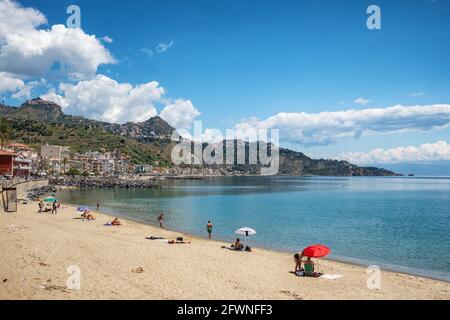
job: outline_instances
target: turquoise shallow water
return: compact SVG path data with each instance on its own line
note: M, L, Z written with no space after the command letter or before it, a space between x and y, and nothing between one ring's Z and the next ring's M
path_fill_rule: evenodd
M295 252L310 244L323 243L333 249L330 258L367 265L376 264L386 269L417 274L450 281L450 178L397 178L273 177L229 177L208 179L200 181L161 181L162 189L154 190L73 190L60 192L58 196L61 200L73 204L95 207L96 200L100 200L104 212L157 225L157 216L161 211L165 213L165 222L169 228L206 237L205 226L208 220L212 220L214 227L213 238L230 241L235 238L234 230L247 225L257 230L257 234L249 239L251 245L286 251Z

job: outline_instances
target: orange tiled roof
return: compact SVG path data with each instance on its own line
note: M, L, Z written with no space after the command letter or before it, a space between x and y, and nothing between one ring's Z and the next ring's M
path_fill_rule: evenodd
M4 150L0 150L0 156L14 156L17 154L11 151Z
M11 143L7 145L12 148L20 148L30 150L34 150L28 146L24 144L18 143Z

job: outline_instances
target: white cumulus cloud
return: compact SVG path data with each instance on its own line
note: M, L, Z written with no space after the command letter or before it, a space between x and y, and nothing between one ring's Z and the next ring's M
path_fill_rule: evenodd
M57 91L51 90L46 94L42 96L43 99L53 101L61 105L66 113L75 115L79 115L98 120L116 123L122 123L130 121L137 122L142 122L156 115L157 114L155 105L161 100L164 90L158 83L154 81L134 86L128 83L120 83L110 78L103 75L98 75L90 80L82 80L75 84L65 83L61 83Z
M180 99L168 103L165 108L161 111L160 116L172 126L178 129L188 129L191 125L196 117L197 117L201 114L194 106L190 100Z
M0 36L3 37L8 34L19 33L26 33L35 30L39 26L46 23L47 21L45 17L42 13L37 10L33 8L23 8L15 2L8 0L0 0Z
M265 120L253 118L243 121L235 125L236 132L243 137L248 136L260 129L280 129L280 140L299 144L304 146L321 145L328 145L345 138L358 138L362 136L417 131L425 131L450 127L450 105L444 104L430 105L406 106L399 105L385 108L370 108L358 110L353 109L344 111L312 113L279 113Z
M386 150L382 149L375 149L368 152L354 152L344 153L340 155L341 159L350 161L352 163L368 165L373 164L398 163L428 161L450 160L450 144L445 141L439 141L435 143L423 144L418 147L412 146L395 148Z
M16 92L21 89L23 89L25 85L24 81L4 72L0 72L0 94L3 93L8 92L12 93Z
M68 28L63 25L54 25L49 29L39 29L47 21L44 15L34 8L23 8L18 3L8 0L0 0L0 71L6 72L24 77L44 77L50 75L80 79L93 77L100 65L114 63L114 59L109 52L94 35L89 35L79 28Z

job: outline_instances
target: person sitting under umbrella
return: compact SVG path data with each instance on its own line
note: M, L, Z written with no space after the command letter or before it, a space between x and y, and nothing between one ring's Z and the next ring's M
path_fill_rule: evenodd
M314 271L315 265L311 258L312 257L307 257L307 259L305 263L304 262L305 274L307 276L314 276L315 272Z
M322 258L326 256L330 253L331 250L327 247L323 245L318 244L304 249L302 252L301 257L307 257L307 259L304 263L304 266L305 276L314 277L319 277L323 274L315 271L315 264L312 260L312 258Z
M234 245L234 249L240 251L244 249L244 245L241 243L239 238L237 238L235 243Z

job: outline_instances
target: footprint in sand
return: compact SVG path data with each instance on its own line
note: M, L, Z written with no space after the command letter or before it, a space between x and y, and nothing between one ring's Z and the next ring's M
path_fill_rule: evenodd
M293 293L289 291L280 291L280 293L282 293L291 297L295 300L302 300L304 299L297 294Z

